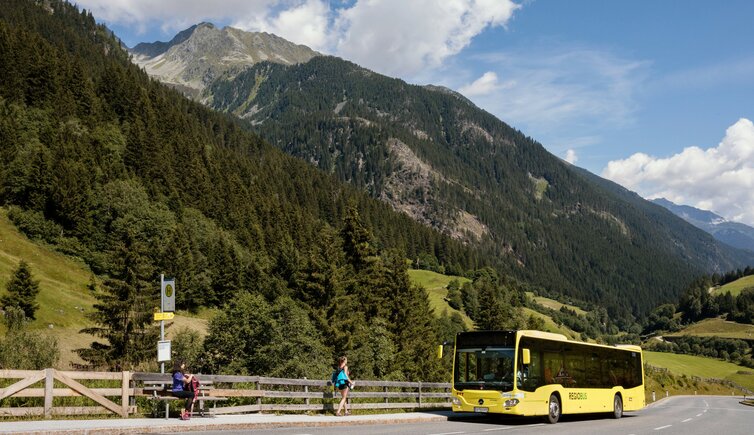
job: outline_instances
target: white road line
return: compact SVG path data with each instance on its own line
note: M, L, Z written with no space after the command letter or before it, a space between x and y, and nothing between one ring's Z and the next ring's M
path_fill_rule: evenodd
M684 423L692 420L692 418L689 418L682 421Z
M498 431L506 430L511 429L513 428L511 427L503 427L501 428L490 428L482 430L485 432Z
M653 429L655 430L660 430L673 426L671 425L666 425L664 426L659 427Z
M702 413L700 413L695 416L698 417L702 416Z
M427 435L452 435L463 434L467 432L459 431L457 432L437 433L429 434Z

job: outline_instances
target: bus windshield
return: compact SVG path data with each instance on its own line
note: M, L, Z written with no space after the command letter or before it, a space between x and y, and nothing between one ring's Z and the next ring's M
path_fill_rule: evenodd
M497 348L485 347L487 348L463 348L457 349L455 359L454 386L457 390L470 389L485 389L505 391L511 391L513 387L513 365L514 351L513 347Z

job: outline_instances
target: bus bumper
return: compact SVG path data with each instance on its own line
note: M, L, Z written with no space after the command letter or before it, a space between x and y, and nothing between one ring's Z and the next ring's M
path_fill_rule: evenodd
M504 393L488 391L474 390L464 390L453 393L451 400L452 404L451 408L453 412L474 413L489 413L519 415L532 415L526 411L526 404L521 401L524 397L524 392L512 393Z

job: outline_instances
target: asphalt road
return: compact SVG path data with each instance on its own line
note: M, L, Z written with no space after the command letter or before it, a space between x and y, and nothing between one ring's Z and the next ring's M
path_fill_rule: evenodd
M628 413L618 421L603 415L577 416L565 416L555 425L544 424L541 419L480 416L453 417L450 421L396 425L391 424L371 425L347 425L331 427L253 430L254 434L273 435L303 435L346 434L369 435L398 434L444 435L514 433L519 434L635 434L682 435L703 434L733 435L738 434L754 434L754 407L739 404L740 398L713 396L681 396L669 398L638 412ZM222 435L248 433L240 431L199 432L201 433Z

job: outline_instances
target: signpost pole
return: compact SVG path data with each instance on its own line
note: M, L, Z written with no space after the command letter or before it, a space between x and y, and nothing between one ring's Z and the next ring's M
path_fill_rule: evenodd
M160 341L164 341L164 320L160 320ZM164 295L162 291L162 290L161 291L161 307L160 312L164 312ZM164 274L161 274L161 289L162 289L164 285ZM165 373L164 368L164 362L160 362L161 369L161 373L164 374Z
M164 290L163 292L164 286L164 274L161 274L161 289L160 294L161 292L161 302L160 313L164 312L165 299ZM164 341L164 320L160 320L160 341ZM165 418L168 419L169 415L169 402L165 400ZM164 362L160 362L161 374L165 374L164 367Z

